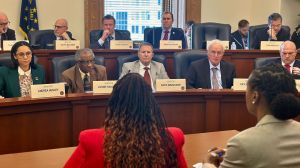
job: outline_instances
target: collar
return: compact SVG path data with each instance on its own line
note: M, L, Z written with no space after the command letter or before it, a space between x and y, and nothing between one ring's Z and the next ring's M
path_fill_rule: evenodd
M289 64L291 68L292 66L293 68L293 66L295 62L295 59L293 62ZM284 66L287 65L285 63L281 61L283 67Z
M216 69L220 70L220 63L216 66L212 65L210 61L209 60L210 70L213 68L218 68Z
M84 73L83 70L82 72L79 66L78 67L80 74L81 78L84 79L85 74L87 74L88 77L90 77L90 73L88 71L88 73Z
M150 70L151 66L150 67L151 63L147 66L145 66L145 65L140 62L142 61L139 61L140 70L143 69L144 71L144 67L148 67Z
M256 125L256 127L259 127L267 124L274 123L282 123L290 120L280 120L276 118L272 115L270 114L268 114L266 115L262 118L261 119Z
M30 76L31 74L31 68L29 68L29 70L25 72L19 67L21 66L18 66L18 73L19 75L23 75Z
M171 33L172 27L168 29L163 29L165 28L162 29L164 34L165 31L169 31L169 33Z

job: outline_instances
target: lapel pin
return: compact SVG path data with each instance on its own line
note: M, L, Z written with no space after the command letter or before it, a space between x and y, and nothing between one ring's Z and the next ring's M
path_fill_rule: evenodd
M39 80L39 78L37 77L35 77L35 80Z

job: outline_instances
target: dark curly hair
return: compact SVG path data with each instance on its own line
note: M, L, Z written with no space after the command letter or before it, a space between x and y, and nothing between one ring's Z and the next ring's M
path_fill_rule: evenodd
M269 106L271 110L272 115L278 119L283 120L291 119L297 117L300 113L300 98L296 95L298 95L298 90L297 92L295 81L290 73L282 66L278 64L272 63L254 70L249 78L248 83L251 89L260 92L266 99Z
M33 51L33 50L30 46L28 42L24 41L19 41L17 42L12 46L11 51L11 60L13 65L11 66L14 68L18 68L19 64L17 59L15 59L16 53L17 55L17 49L18 51L19 47L23 46L27 46L30 50L32 53ZM34 62L34 57L33 54L31 59L30 66L30 67L34 69L36 68L36 66Z
M173 167L178 167L177 157L175 145L171 135L166 129L166 123L163 115L154 97L150 86L146 84L143 78L138 73L129 73L119 80L115 85L109 103L104 126L106 133L104 141L104 145L105 167L116 168L126 168L128 167L135 168L148 167L146 168Z

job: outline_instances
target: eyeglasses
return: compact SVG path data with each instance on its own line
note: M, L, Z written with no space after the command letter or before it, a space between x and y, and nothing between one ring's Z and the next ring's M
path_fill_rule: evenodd
M54 29L58 29L66 27L67 26L64 26L54 25Z
M78 61L82 64L85 65L94 64L95 62L95 60L90 60L88 61Z
M25 53L21 52L22 53L16 53L17 56L24 59L26 55L26 57L31 57L32 56L32 52L30 51L29 51Z
M6 26L10 24L9 20L8 22L4 23L0 23L0 26Z
M212 55L222 56L223 54L223 52L215 51L210 51L209 53Z

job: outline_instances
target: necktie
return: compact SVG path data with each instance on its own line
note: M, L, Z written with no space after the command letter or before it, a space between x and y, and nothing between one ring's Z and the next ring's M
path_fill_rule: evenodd
M147 84L151 86L151 80L149 72L149 67L144 67L145 72L144 75L144 80L145 80Z
M164 40L168 40L168 35L169 31L167 30L163 32L165 33L163 39Z
M290 71L291 67L289 64L285 64L285 67L289 73L292 72Z
M87 73L85 73L83 81L84 91L90 91L91 90L91 86L89 81Z
M219 86L217 78L217 72L218 68L214 67L215 68L212 68L213 73L212 78L212 89L219 89Z

